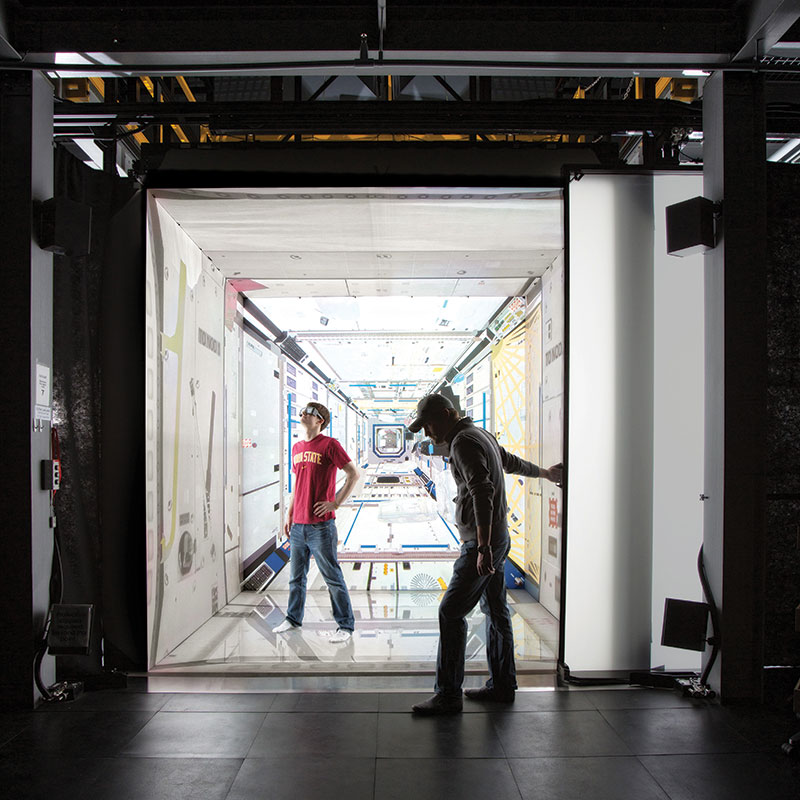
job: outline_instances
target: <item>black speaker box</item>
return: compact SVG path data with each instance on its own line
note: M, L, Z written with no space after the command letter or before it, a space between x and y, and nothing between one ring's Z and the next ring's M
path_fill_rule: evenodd
M90 650L91 632L94 606L89 604L54 604L51 608L51 616L47 639L48 648L50 655L88 655Z
M681 257L701 253L713 248L716 244L714 226L714 203L706 198L700 196L666 207L666 237L668 254Z
M92 210L90 206L79 203L63 196L57 196L44 201L39 208L39 247L55 254L76 257L85 256L90 253Z
M709 607L706 603L666 598L665 604L661 645L666 646L701 651L705 649L706 642Z

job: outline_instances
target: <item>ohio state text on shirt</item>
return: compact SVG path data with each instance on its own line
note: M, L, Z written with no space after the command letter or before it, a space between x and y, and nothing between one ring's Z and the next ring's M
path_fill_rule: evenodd
M300 524L316 523L335 518L335 512L330 512L322 516L315 515L313 510L316 503L322 501L335 501L336 472L350 462L350 458L337 439L319 434L310 441L301 440L292 447L292 466L296 482L294 491L293 522Z

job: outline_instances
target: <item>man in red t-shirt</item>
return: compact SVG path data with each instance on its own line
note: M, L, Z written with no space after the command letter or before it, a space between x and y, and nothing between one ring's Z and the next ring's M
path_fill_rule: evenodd
M321 433L330 421L330 413L326 407L316 402L310 402L300 412L300 422L304 429L305 438L292 447L292 461L295 483L284 528L284 534L290 537L290 592L286 619L272 631L280 634L301 626L303 618L306 594L306 579L311 554L315 559L317 566L329 589L333 614L338 626L330 641L340 643L350 640L354 627L354 617L347 587L337 559L338 536L335 524L335 511L350 495L359 478L359 471L338 441ZM337 469L342 469L347 476L338 494L335 489Z

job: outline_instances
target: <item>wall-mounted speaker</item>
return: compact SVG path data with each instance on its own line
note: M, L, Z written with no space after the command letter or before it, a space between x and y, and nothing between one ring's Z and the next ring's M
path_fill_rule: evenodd
M711 200L698 196L666 207L666 237L668 254L681 257L702 253L716 246L715 228L715 205Z
M701 651L706 648L708 618L710 611L709 607L706 603L666 598L665 603L661 645L666 646Z
M60 255L76 257L85 256L90 253L92 207L76 202L64 196L55 196L41 203L39 207L39 227L38 244L40 248Z

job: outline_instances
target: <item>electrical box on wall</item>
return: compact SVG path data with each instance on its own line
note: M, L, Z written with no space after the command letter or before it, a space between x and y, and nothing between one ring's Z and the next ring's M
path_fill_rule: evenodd
M56 491L60 488L61 470L60 460L55 459L51 460L41 460L41 486L42 490Z

